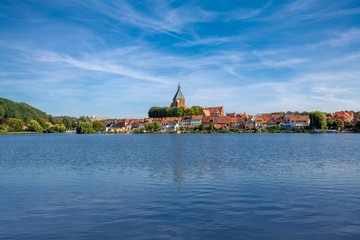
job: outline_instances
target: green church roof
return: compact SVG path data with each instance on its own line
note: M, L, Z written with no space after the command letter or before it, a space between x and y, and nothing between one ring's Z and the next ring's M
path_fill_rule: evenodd
M185 98L182 92L181 91L181 87L179 82L177 93L176 91L176 93L174 97L174 99L185 99Z

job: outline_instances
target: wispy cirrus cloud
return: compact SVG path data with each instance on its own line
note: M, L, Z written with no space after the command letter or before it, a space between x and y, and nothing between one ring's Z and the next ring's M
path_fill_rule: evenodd
M318 110L328 111L359 108L359 77L358 65L360 48L358 3L352 2L327 2L320 0L292 1L285 3L274 1L265 4L252 2L224 2L218 5L211 1L203 2L199 1L183 3L162 1L151 1L138 3L131 1L80 1L25 4L18 4L15 0L7 3L8 8L0 8L5 24L0 24L0 94L6 97L28 102L52 114L81 115L101 114L116 117L145 117L149 106L168 105L180 80L189 106L194 105L210 106L223 104L227 112L246 112L250 113L293 110Z

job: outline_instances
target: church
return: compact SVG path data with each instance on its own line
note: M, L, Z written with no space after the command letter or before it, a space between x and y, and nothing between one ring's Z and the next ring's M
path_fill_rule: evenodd
M185 98L181 90L180 82L179 81L178 89L173 99L173 101L170 106L171 107L185 107Z

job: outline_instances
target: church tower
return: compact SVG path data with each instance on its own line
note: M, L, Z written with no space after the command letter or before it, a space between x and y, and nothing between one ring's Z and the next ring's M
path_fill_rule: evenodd
M170 106L171 107L180 107L185 106L185 98L183 94L182 93L180 83L179 81L178 89L173 99L173 101Z

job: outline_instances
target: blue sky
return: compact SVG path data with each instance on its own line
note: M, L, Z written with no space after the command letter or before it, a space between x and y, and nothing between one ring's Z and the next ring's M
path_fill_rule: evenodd
M318 110L332 112L339 110L360 110L360 2L356 0L333 1L319 0L275 1L232 1L228 0L198 1L141 1L63 0L31 1L1 0L0 5L0 96L19 102L26 102L52 115L98 115L114 117L146 117L150 106L169 106L180 80L187 105L214 106L224 105L226 112L246 112L252 114L264 112L295 110L303 111Z

